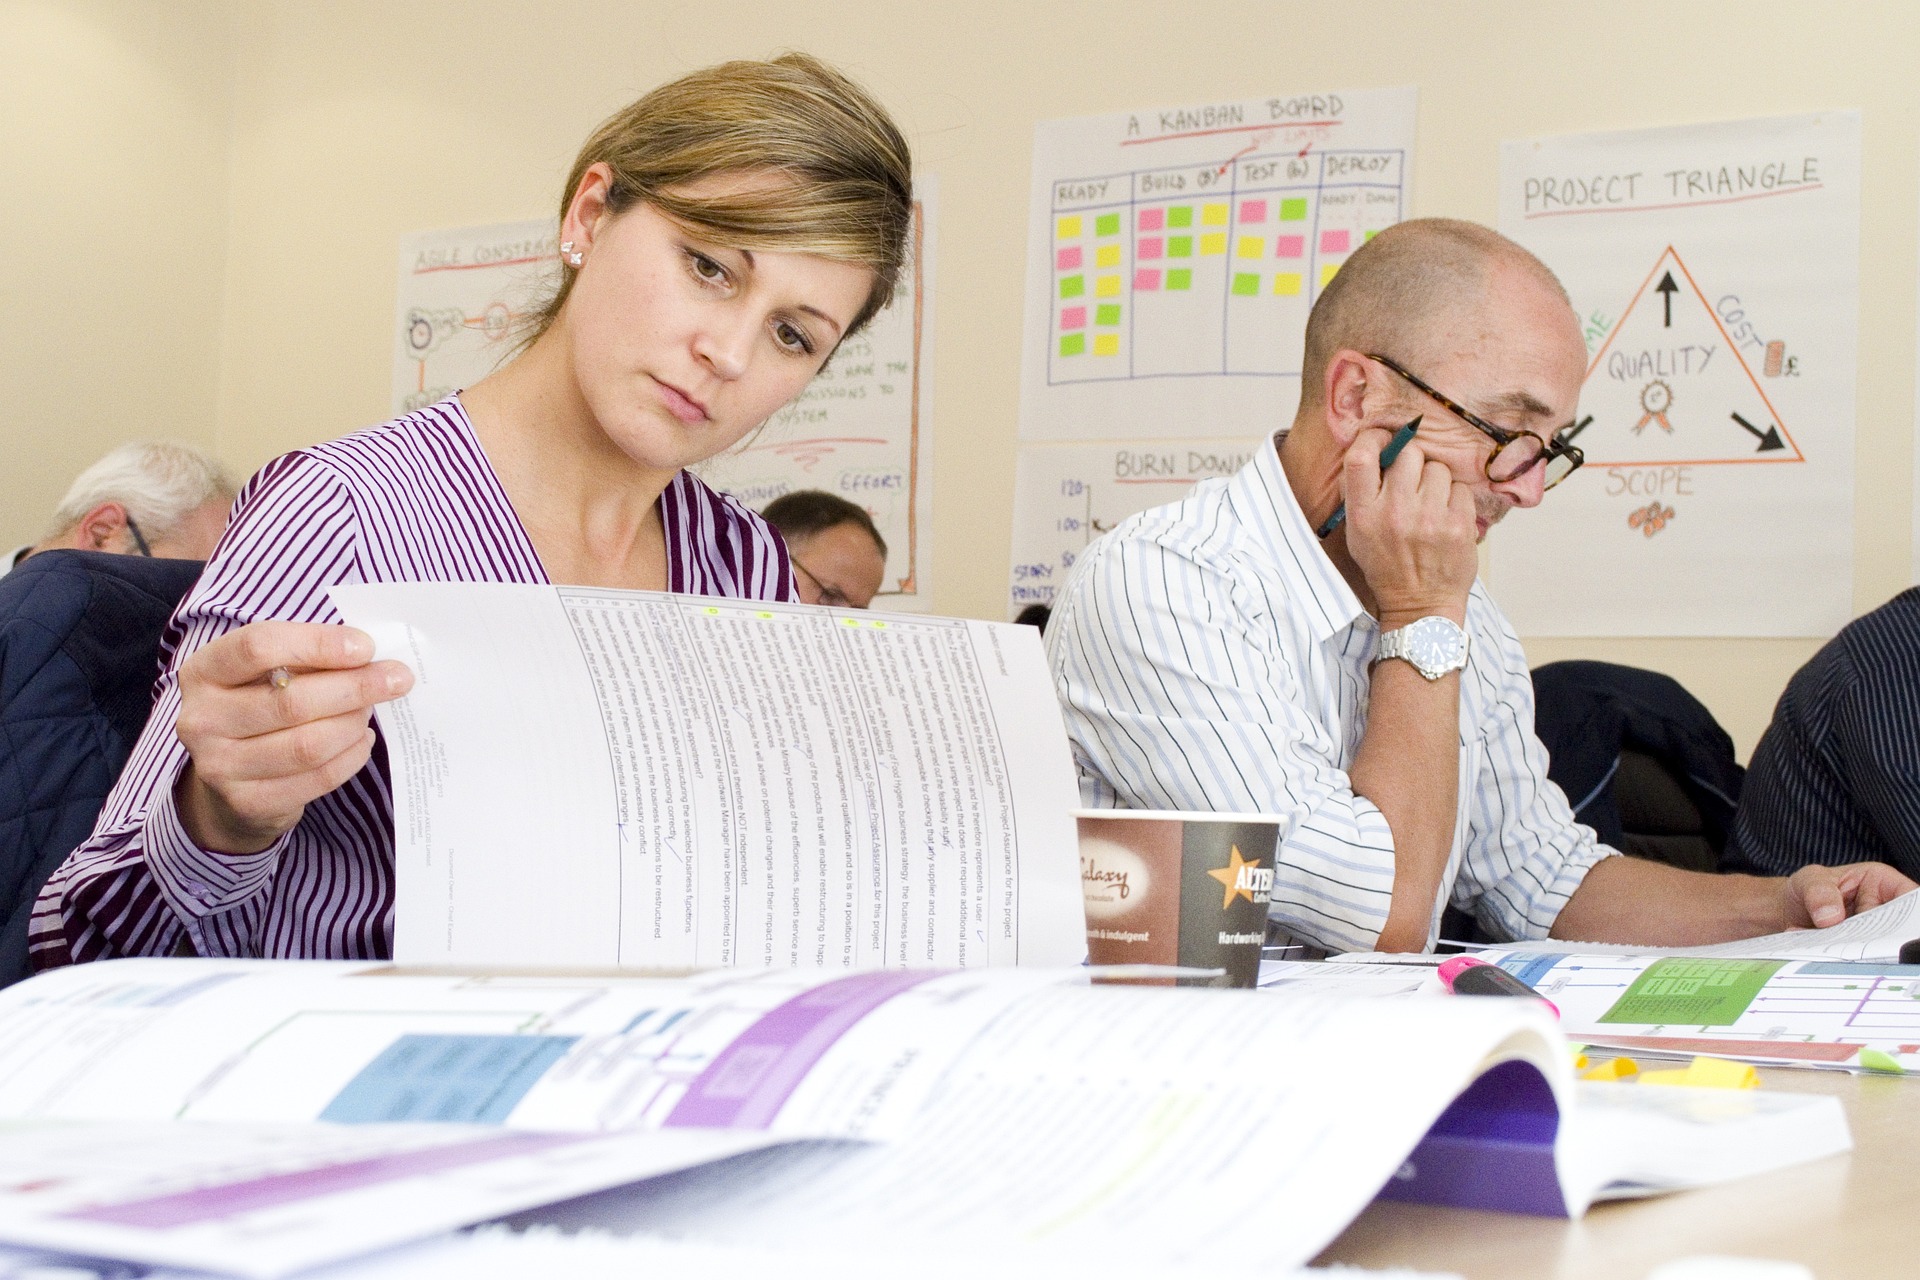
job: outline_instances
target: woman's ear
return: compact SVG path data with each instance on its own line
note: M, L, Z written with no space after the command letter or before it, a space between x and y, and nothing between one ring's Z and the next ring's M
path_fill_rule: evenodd
M1331 438L1343 449L1350 445L1367 423L1367 395L1373 364L1367 357L1354 350L1342 349L1334 353L1326 368L1326 425Z
M584 254L591 250L594 237L611 210L613 175L609 165L598 161L584 172L576 188L561 227L561 240L573 244L575 252Z

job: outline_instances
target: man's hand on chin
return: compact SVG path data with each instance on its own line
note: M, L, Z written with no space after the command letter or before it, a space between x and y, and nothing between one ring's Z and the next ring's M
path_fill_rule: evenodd
M1880 862L1862 862L1837 866L1809 865L1779 882L1783 896L1783 914L1789 928L1825 928L1876 907L1920 886L1892 867Z

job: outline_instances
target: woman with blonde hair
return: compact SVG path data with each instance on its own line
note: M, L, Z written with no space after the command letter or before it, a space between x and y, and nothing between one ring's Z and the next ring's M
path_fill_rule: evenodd
M371 639L339 624L326 588L356 581L550 582L780 600L798 598L781 540L744 506L709 489L684 468L726 450L800 392L838 345L887 303L906 252L912 195L909 149L883 110L853 82L814 58L792 53L769 62L728 62L660 87L606 121L584 145L562 192L559 285L514 360L462 393L378 427L278 458L247 482L220 547L169 627L155 712L92 835L49 880L37 903L31 944L36 967L136 953L367 959L390 955L394 891L392 802L387 760L370 708L409 689L412 675L395 661L371 662Z

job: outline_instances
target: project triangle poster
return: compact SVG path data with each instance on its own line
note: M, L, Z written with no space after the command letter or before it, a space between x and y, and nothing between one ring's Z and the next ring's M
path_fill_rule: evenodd
M1500 229L1542 258L1563 283L1585 334L1589 362L1577 415L1567 428L1587 464L1533 510L1515 512L1488 536L1488 585L1523 636L1828 636L1852 616L1852 519L1859 268L1860 136L1857 112L1831 113L1506 143L1502 151Z

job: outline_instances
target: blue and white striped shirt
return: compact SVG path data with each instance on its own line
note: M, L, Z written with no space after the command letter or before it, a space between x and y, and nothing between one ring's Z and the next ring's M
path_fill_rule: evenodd
M1377 626L1320 546L1288 485L1275 448L1263 446L1237 476L1200 483L1185 500L1135 515L1087 549L1058 601L1047 631L1049 661L1074 747L1084 801L1091 806L1269 813L1284 819L1271 916L1289 934L1335 950L1370 949L1388 918L1394 871L1393 834L1378 807L1353 791L1348 772L1363 737ZM1447 900L1474 912L1487 931L1506 938L1543 937L1592 864L1613 852L1575 821L1563 793L1547 779L1547 756L1533 729L1533 695L1525 656L1510 625L1477 582L1468 602L1469 660L1461 682L1459 805L1450 860L1434 915Z

